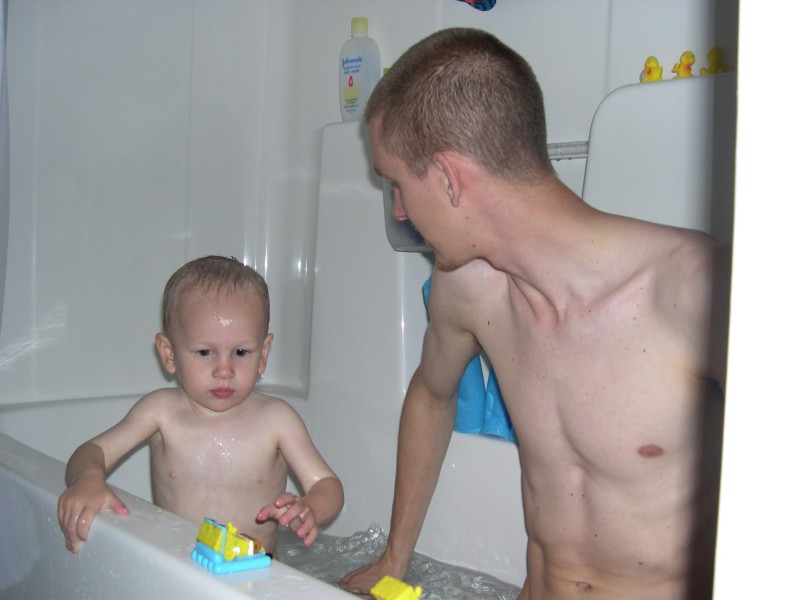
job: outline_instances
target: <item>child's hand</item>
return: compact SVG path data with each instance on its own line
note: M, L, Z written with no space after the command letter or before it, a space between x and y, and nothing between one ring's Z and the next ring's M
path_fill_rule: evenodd
M81 543L88 539L89 530L98 512L103 509L109 509L119 515L130 515L129 509L106 484L103 477L92 474L86 474L73 483L60 497L58 503L58 519L66 540L67 548L72 552L79 552Z
M256 516L256 522L261 523L271 519L276 521L282 526L289 526L303 542L305 546L310 547L318 536L319 531L316 516L304 497L300 497L285 491L272 504L264 506Z

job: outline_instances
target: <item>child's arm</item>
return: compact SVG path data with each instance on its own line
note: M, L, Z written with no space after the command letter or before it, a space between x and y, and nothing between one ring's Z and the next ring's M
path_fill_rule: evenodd
M103 509L110 509L118 514L129 515L129 509L106 484L106 470L103 449L91 440L80 446L73 454L67 465L66 476L67 489L60 497L58 503L58 516L60 525L65 537L68 549L72 552L79 552L81 541L86 541L90 527L97 513Z
M124 455L158 431L156 414L162 392L154 392L138 401L120 422L108 430L78 447L68 461L65 477L67 488L58 500L58 519L69 550L78 553L82 541L86 541L93 521L100 510L109 509L118 514L127 515L130 511L105 482L107 475Z
M286 404L280 419L279 440L280 450L292 471L298 479L305 493L302 497L286 492L282 494L269 505L263 506L256 517L257 523L273 519L283 526L289 526L303 541L306 546L312 545L319 533L319 527L333 520L341 510L344 502L343 488L340 481L324 460L314 445L302 420L291 407Z
M319 527L331 521L341 510L343 503L343 488L336 475L319 480L311 486L305 496L300 497L288 492L284 492L270 505L264 506L256 516L256 522L263 522L270 519L275 519L281 526L289 526L303 541L304 545L311 546L319 535Z

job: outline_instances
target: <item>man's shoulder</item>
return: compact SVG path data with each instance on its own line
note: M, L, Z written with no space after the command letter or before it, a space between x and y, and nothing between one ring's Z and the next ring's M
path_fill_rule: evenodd
M623 270L630 269L633 273L644 272L666 280L677 278L684 280L688 277L710 275L716 263L725 253L725 247L713 237L702 231L631 219L625 219L626 227L617 230L624 233L618 238L621 251L618 257Z
M467 299L471 302L478 301L482 298L487 300L502 290L507 289L508 275L504 272L494 268L491 264L482 259L476 259L452 271L442 271L435 269L432 276L432 290L452 298L460 298Z
M669 228L672 235L665 236L664 252L661 256L657 256L656 264L668 279L674 279L676 283L680 283L702 285L710 283L718 270L724 271L729 270L730 256L730 247L722 244L710 235L700 231Z
M510 292L509 275L494 268L485 260L475 260L455 270L444 272L436 271L433 276L429 307L429 326L426 336L426 347L435 351L425 354L425 358L439 360L445 356L456 358L456 362L470 358L480 350L481 332L489 314L492 319L507 314L508 302ZM441 373L442 366L437 362L437 369Z
M703 232L687 230L674 230L671 242L664 245L664 251L658 255L650 267L655 277L653 291L654 302L661 315L671 321L676 329L685 330L687 337L705 339L710 325L716 314L727 310L727 293L730 281L730 246L721 243Z

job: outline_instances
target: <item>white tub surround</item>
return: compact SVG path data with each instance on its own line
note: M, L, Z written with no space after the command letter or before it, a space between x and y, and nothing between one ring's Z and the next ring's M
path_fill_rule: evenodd
M348 594L276 561L265 569L224 576L211 575L189 557L199 527L122 490L116 491L132 511L128 517L102 512L93 524L89 540L78 554L67 552L56 514L57 498L63 490L64 463L47 456L0 433L0 520L3 524L5 541L0 547L0 599L24 598L28 600L60 598L112 598L119 600L149 597L155 598L230 599L241 598L329 600L353 598Z

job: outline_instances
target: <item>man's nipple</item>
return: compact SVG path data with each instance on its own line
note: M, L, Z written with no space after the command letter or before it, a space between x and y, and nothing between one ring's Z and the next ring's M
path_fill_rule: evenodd
M652 444L648 444L641 446L638 450L639 455L645 458L654 458L662 455L664 451L662 447Z

